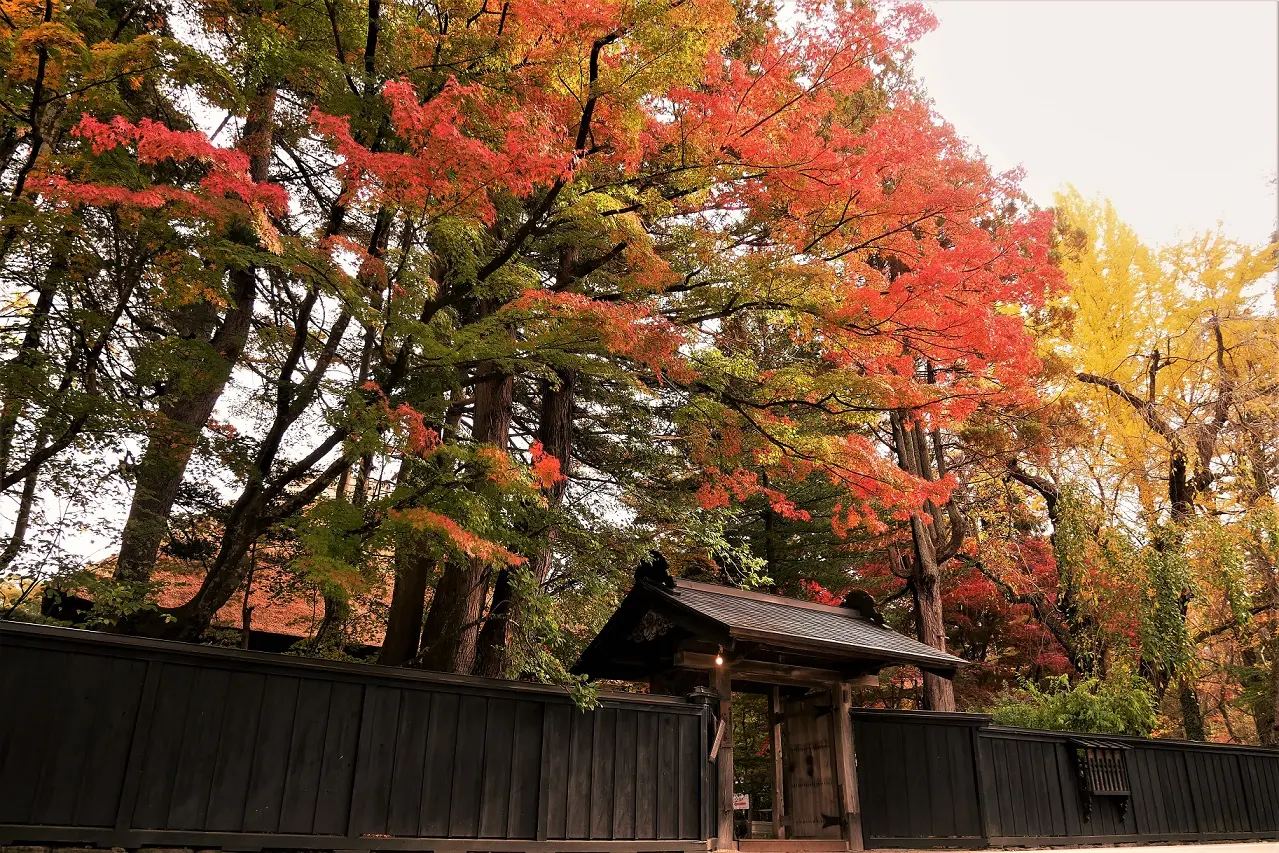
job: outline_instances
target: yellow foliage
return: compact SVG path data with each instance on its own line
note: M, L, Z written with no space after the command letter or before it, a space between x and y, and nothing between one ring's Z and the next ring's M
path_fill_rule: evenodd
M1220 415L1212 409L1229 383L1236 406L1248 405L1257 391L1279 380L1279 349L1271 294L1279 244L1254 248L1229 239L1218 230L1199 235L1178 244L1158 249L1144 244L1106 200L1087 200L1071 187L1055 197L1060 234L1060 261L1072 288L1060 307L1069 320L1058 338L1045 338L1042 345L1068 364L1072 372L1112 380L1133 398L1128 400L1097 384L1070 382L1064 392L1083 412L1095 435L1084 462L1094 475L1105 473L1117 489L1134 489L1141 508L1155 513L1167 498L1164 475L1170 438L1154 428L1137 403L1145 405L1188 445Z

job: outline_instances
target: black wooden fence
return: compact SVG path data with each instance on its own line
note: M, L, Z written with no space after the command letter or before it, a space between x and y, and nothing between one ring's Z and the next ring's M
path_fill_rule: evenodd
M866 847L987 846L1044 846L1163 841L1213 841L1279 838L1279 752L1254 748L1108 736L1085 736L994 727L988 716L857 710L853 715ZM1104 781L1128 793L1090 794L1084 774L1089 744L1105 746L1119 759L1122 775Z
M142 846L445 851L703 850L710 830L709 709L681 699L610 694L596 711L581 713L562 689L175 644L0 622L0 843L86 843L133 848Z
M715 780L708 761L710 709L679 699L609 693L598 710L581 713L562 689L152 641L0 622L0 844L33 843L262 849L474 851L548 853L555 851L700 851L714 831ZM1083 739L1064 734L992 727L987 716L858 710L853 712L864 838L867 847L1053 846L1124 842L1279 838L1279 751L1131 738ZM1095 779L1086 775L1088 749L1108 757Z

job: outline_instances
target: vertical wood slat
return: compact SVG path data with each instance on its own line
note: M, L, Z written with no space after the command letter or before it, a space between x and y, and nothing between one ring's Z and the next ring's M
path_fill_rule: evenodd
M453 787L452 782L458 739L459 714L461 697L454 693L440 693L433 696L427 726L427 736L422 768L423 783L419 812L419 835L426 837L448 837Z
M1158 823L1158 833L1173 833L1179 831L1182 824L1186 824L1189 816L1174 807L1169 796L1169 791L1175 786L1180 789L1180 777L1173 775L1163 753L1156 750L1140 749L1145 756L1145 768L1148 775L1148 783L1154 794L1154 816Z
M1055 751L1055 769L1065 825L1064 832L1067 837L1077 837L1084 833L1081 819L1079 786L1073 759L1068 748Z
M1155 799L1148 790L1148 775L1145 771L1144 763L1146 759L1144 751L1134 750L1128 757L1129 782L1132 793L1132 801L1131 806L1134 813L1133 818L1139 834L1152 834L1148 828L1156 823L1153 817Z
M539 797L539 816L536 836L539 841L551 839L559 840L567 838L568 759L571 725L571 709L565 706L551 706L546 708L543 719Z
M983 837L981 818L982 783L980 776L980 768L974 748L975 726L957 726L952 731L952 735L948 740L952 773L950 783L955 799L956 830L961 838Z
M999 813L998 791L991 753L990 741L981 734L978 728L974 726L972 736L975 762L979 788L979 806L982 838L987 839L1000 834L998 817Z
M214 670L203 674L195 683L187 721L187 732L178 754L173 790L166 826L172 829L199 829L204 826L207 816L209 800L223 725L226 697L230 679L230 672Z
M416 836L421 823L421 812L423 804L424 769L434 695L426 691L407 690L402 695L395 749L392 763L390 793L387 815L387 834L393 836Z
M588 837L592 839L609 839L613 837L614 785L616 742L616 709L603 708L596 711L591 741L591 798L588 822Z
M78 826L113 827L123 792L134 732L146 681L147 663L113 655L109 665L101 669L110 697L106 702L94 702L96 721L93 727L93 744L83 766L83 774L76 797L74 824ZM14 695L0 691L0 696ZM14 730L15 737L21 733Z
M392 688L371 685L366 687L348 832L349 837L386 833L390 788L400 709L401 691Z
M228 681L226 703L212 784L210 790L206 823L209 830L233 832L242 830L244 814L266 681L262 674L235 672Z
M594 737L595 716L574 709L571 713L569 726L567 801L565 812L565 838L577 840L589 838L592 798L592 749Z
M185 721L198 670L192 667L174 666L166 663L162 665L153 723L145 733L146 749L141 772L141 783L131 819L131 827L143 829L165 829L174 786L177 760L185 732ZM243 814L236 821L236 830L242 827Z
M300 684L293 731L288 754L288 770L281 802L279 823L280 831L308 834L314 831L316 806L322 781L326 737L333 704L333 683L312 679L304 679Z
M129 746L129 756L115 823L116 832L123 832L131 828L131 819L141 782L145 752L145 735L154 716L154 709L159 685L160 665L154 661L148 661L137 715Z
M688 715L672 715L678 728L678 763L675 778L679 807L677 838L683 839L700 839L700 808L701 804L699 778L700 750L699 719Z
M1253 756L1245 756L1240 759L1240 767L1244 777L1243 787L1245 794L1247 812L1253 833L1268 832L1275 827L1271 814L1274 804L1262 792L1267 791L1263 775L1259 771L1259 760Z
M950 837L955 835L955 824L952 798L948 793L950 780L949 753L946 748L947 726L923 726L921 732L925 757L928 766L926 799L928 818L926 836Z
M1226 767L1227 779L1231 790L1230 801L1234 811L1236 826L1236 831L1257 833L1259 829L1250 809L1247 788L1244 764L1246 757L1238 754L1232 755L1223 754L1221 758Z
M461 697L459 704L456 750L452 781L453 787L449 812L448 838L476 838L479 833L479 821L486 753L489 748L498 749L497 745L488 746L484 738L488 727L488 707L491 700L485 697L468 695Z
M893 818L890 831L893 837L912 837L911 805L909 801L907 768L904 761L900 760L906 739L903 724L891 723L885 726L884 753L888 780L894 797L899 797L904 808L890 808Z
M633 710L617 710L614 744L613 823L613 839L634 839L636 830L636 796L638 737L638 712Z
M324 733L323 750L311 833L327 835L342 835L348 832L351 800L353 796L357 755L364 707L365 691L359 684L335 683L331 688L327 721Z
M658 767L658 715L642 711L637 718L635 835L637 840L651 840L657 838L657 788L659 778ZM713 823L718 820L718 803L714 803L712 813ZM715 826L707 828L713 833Z
M541 768L544 704L522 700L517 702L514 726L514 742L511 752L511 772L507 819L507 837L518 839L535 839L538 830L539 798L541 783Z
M675 715L670 714L657 714L658 724L659 773L657 780L657 839L676 839L679 833L679 805L677 797L678 747L678 732ZM730 818L732 813L730 796L729 807ZM731 751L728 759L731 767Z
M249 832L275 833L279 831L280 809L282 804L300 684L297 678L280 678L268 680L264 695L243 821L244 829Z
M484 738L484 758L478 820L478 837L501 838L507 836L507 822L510 804L512 757L515 744L515 720L516 708L514 700L494 699L489 701Z
M43 774L45 756L54 734L48 723L57 718L59 704L64 700L69 686L63 679L44 689L23 689L41 684L43 672L67 672L72 656L59 651L35 650L31 654L16 656L3 667L11 684L6 690L6 695L27 697L23 702L4 702L0 715L6 725L0 732L0 820L6 823L32 824L40 778Z
M55 701L51 690L37 692L24 702L0 702L0 823L23 823L29 821L28 802L19 802L19 794L25 799L32 795L28 767L33 767L44 744L35 742L41 730L36 724L43 714L40 705ZM7 654L4 667L0 665L0 696L23 696L25 685L37 683L32 669L38 671L43 653L38 650L31 650L25 654ZM6 638L0 634L0 651L8 652Z
M1038 769L1043 780L1044 788L1047 793L1049 810L1051 821L1051 835L1061 837L1066 835L1064 794L1059 777L1056 772L1060 755L1064 753L1066 748L1065 744L1054 743L1046 752Z

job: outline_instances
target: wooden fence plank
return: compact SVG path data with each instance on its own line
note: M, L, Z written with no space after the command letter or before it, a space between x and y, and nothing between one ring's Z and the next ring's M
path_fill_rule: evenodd
M677 788L678 812L678 822L677 837L684 839L693 839L698 837L700 826L701 787L700 782L700 739L698 718L685 715L675 717L678 732L677 751L677 769L670 782ZM630 838L629 835L619 836L615 833L614 837Z
M360 723L363 715L364 690L359 685L335 683L332 687L324 736L322 759L311 832L323 835L346 834L349 824L349 813L353 792Z
M635 836L637 840L657 839L657 786L659 777L658 766L658 721L656 713L639 712L637 718ZM718 813L718 808L713 803L712 820Z
M491 838L507 837L507 818L510 804L511 766L515 735L515 700L491 699L488 703L484 742L483 779L481 788L478 837Z
M166 664L162 666L153 721L145 735L145 753L141 774L142 781L132 815L132 828L166 829L177 768L177 761L185 734L189 702L199 669ZM236 830L242 827L243 813L236 816Z
M592 796L592 750L594 738L595 715L574 711L570 718L570 731L568 755L568 777L565 837L569 839L589 839Z
M675 775L678 769L677 753L678 747L678 733L674 716L660 713L658 721L658 774L656 782L657 792L657 839L673 839L678 837L678 805Z
M514 741L511 751L511 770L507 820L507 838L532 839L536 838L539 810L539 790L541 786L541 767L544 705L531 701L521 700L516 703L514 730Z
M617 710L605 707L596 713L591 743L591 785L590 798L589 837L593 839L608 839L613 837L614 783L616 743L616 724Z
M394 836L417 836L421 822L422 797L425 778L423 771L425 762L432 707L432 694L426 691L406 690L402 692L395 751L393 758L386 834Z
M279 831L280 810L283 799L298 698L300 680L295 678L269 680L264 693L257 743L245 806L244 827L247 832L272 833Z
M9 685L5 695L22 697L20 702L1 701L0 719L4 724L0 729L0 822L18 824L34 823L33 812L44 758L56 730L48 724L58 718L60 700L65 696L66 683L57 683L43 690L36 686L46 684L46 672L67 672L73 655L40 649L24 654L7 653L4 669L9 670Z
M147 667L145 662L113 656L103 671L102 691L92 702L96 712L92 744L86 757L76 797L74 825L108 827L113 825L123 792L129 755L141 702ZM0 696L8 695L0 687Z
M488 723L488 706L492 699L476 696L462 696L459 705L456 749L452 781L453 788L449 813L449 838L474 838L478 836L483 778L487 745L485 739ZM490 747L495 750L502 748L495 744Z
M613 817L614 839L634 839L636 835L636 793L638 734L638 712L631 710L618 710L615 729L615 749L613 799Z
M537 834L538 840L567 838L567 820L569 761L573 709L564 706L546 707L544 714L542 743L541 780L539 795L539 825Z
M212 831L238 832L243 830L244 811L255 748L263 694L267 678L257 673L233 673L228 683L226 705L227 711L224 716L208 805L207 828Z
M447 837L449 830L449 819L453 789L452 778L455 765L461 696L451 693L434 694L429 715L423 769L423 783L419 814L419 835L426 837Z
M39 721L42 728L56 734L47 741L41 760L39 777L31 809L32 822L55 825L64 825L73 823L76 802L72 793L78 789L93 732L97 725L99 708L92 698L110 687L102 681L106 669L101 658L76 656L71 658L66 669L46 674L60 682L54 689L60 694L52 716Z
M207 818L210 792L214 775L226 708L226 700L231 674L224 670L211 670L195 681L189 711L186 736L179 751L172 796L166 827L173 829L201 829Z

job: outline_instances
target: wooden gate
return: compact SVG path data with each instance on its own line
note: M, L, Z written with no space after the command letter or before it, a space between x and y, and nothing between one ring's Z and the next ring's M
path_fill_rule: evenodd
M841 838L840 813L834 759L833 711L830 695L815 695L785 702L783 706L783 754L785 759L787 816L790 823L790 836L794 838Z

